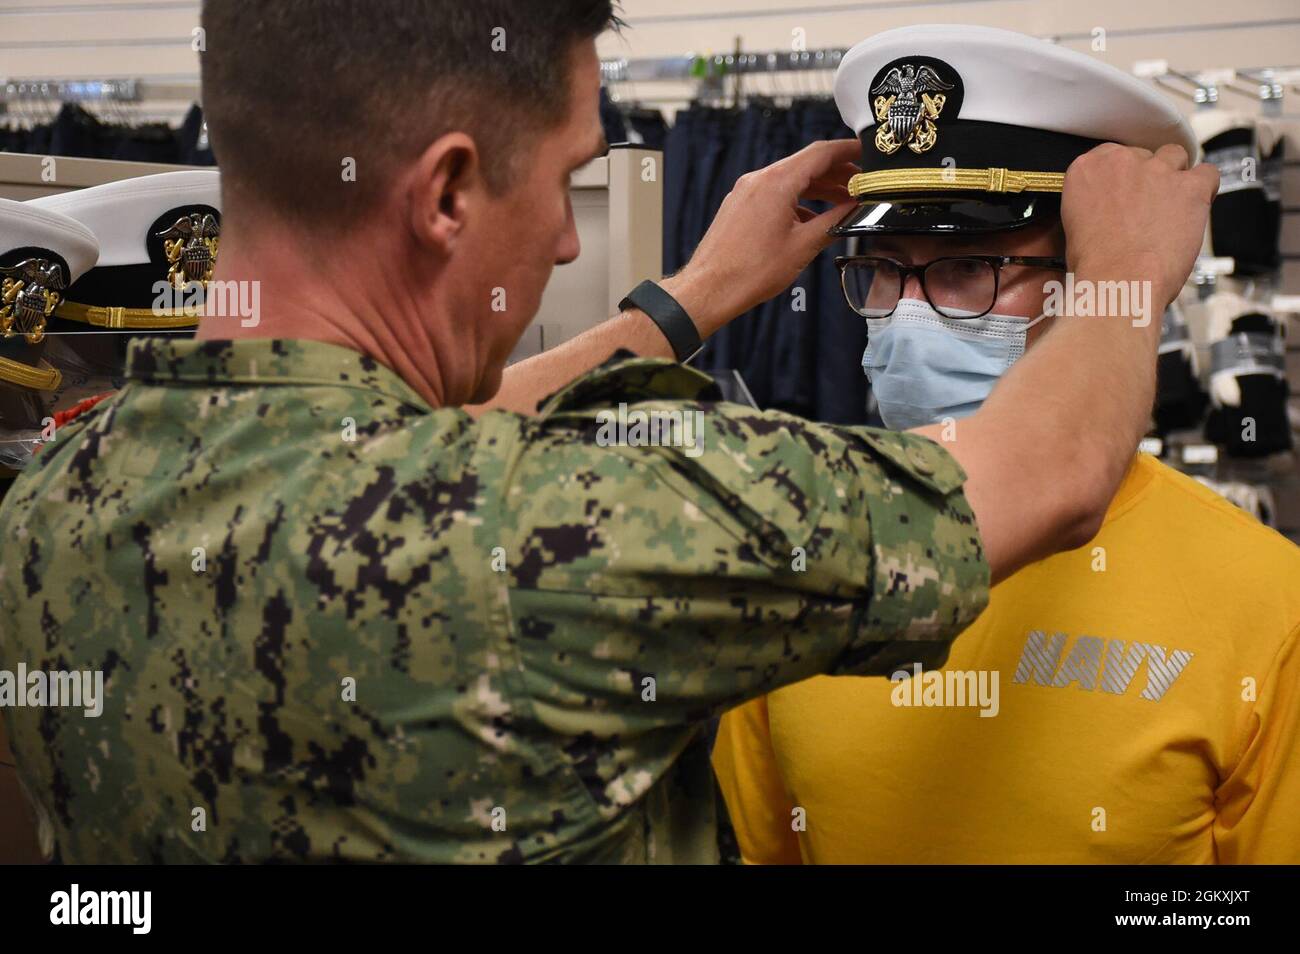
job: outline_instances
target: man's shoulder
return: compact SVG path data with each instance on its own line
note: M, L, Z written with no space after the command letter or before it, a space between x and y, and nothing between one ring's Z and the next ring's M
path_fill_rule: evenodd
M1216 548L1223 544L1255 549L1268 554L1270 559L1280 561L1279 568L1300 569L1300 548L1281 534L1195 478L1152 458L1145 458L1144 464L1152 474L1153 498L1163 508L1190 521L1185 527L1187 538L1199 537L1203 545Z
M1151 458L1143 463L1152 474L1152 487L1141 508L1150 527L1134 527L1151 545L1150 558L1165 561L1165 569L1187 592L1213 599L1215 593L1240 616L1251 613L1282 619L1283 635L1300 622L1300 547L1195 479Z
M42 446L16 480L8 499L13 516L41 510L41 526L78 532L112 516L95 505L115 500L114 513L140 510L146 497L152 515L214 513L213 501L242 503L246 513L278 501L288 511L302 513L338 507L350 499L409 498L410 506L396 506L387 514L394 519L446 503L448 488L468 486L465 475L477 465L478 427L470 415L459 409L423 410L360 388L250 388L226 383L167 385L133 383L59 425L54 440ZM90 513L65 521L49 505L66 502ZM477 494L468 490L451 495L459 506L477 506Z
M847 427L818 423L787 413L725 402L711 376L665 359L641 358L621 350L598 367L540 403L538 425L531 434L540 441L555 433L585 432L592 451L642 444L659 444L673 456L697 459L711 454L713 468L735 468L746 481L755 476L750 458L765 458L787 464L814 461L846 468L855 451L859 460L879 465L880 479L905 477L927 489L947 493L964 483L965 475L953 457L933 441L915 434L864 427ZM699 414L711 443L702 438L699 446L682 448L677 438L690 437L691 413Z
M537 405L540 417L547 419L574 412L626 403L664 400L703 401L719 401L722 397L710 375L666 359L640 357L625 349L619 349L601 364L544 399Z

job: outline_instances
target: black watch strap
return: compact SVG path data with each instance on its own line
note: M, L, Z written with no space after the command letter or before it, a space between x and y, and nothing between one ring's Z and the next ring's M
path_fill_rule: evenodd
M678 361L684 363L696 355L704 346L694 322L683 308L673 297L654 281L647 279L634 288L619 304L619 309L624 310L631 306L642 310L653 320L668 340Z

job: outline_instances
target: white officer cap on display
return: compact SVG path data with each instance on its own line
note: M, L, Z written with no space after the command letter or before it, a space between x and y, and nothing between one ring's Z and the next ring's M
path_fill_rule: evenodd
M48 320L70 287L96 264L100 248L94 234L82 224L55 211L33 207L29 204L0 198L0 386L17 385L38 390L52 390L59 385L59 373L41 361L40 352Z
M215 264L220 228L220 174L215 169L172 172L126 180L29 201L28 206L64 214L84 224L100 242L99 264L67 293L57 317L100 327L142 330L191 326L198 322L194 314L157 314L151 307L157 297L156 284L164 280L178 287L188 282L207 282Z
M1106 140L1153 150L1170 143L1181 145L1194 161L1198 141L1174 104L1153 87L1090 56L1015 32L976 26L924 25L890 30L859 43L846 54L835 76L835 100L845 121L863 141L862 172L850 181L850 190L862 204L833 230L837 235L882 232L977 232L1013 228L1058 211L1063 174L1073 159Z
M143 264L151 261L148 243L152 226L165 212L198 205L220 211L220 174L215 169L166 173L118 181L99 186L31 200L28 205L60 212L85 224L100 241L100 267Z
M94 233L79 221L58 212L37 207L32 204L0 198L0 267L14 267L20 259L37 258L60 266L66 288L97 264L100 248Z

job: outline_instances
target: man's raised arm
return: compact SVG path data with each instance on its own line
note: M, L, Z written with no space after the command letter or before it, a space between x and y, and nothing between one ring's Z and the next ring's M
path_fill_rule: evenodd
M1156 353L1163 310L1177 294L1194 264L1218 182L1218 171L1205 163L1188 170L1188 158L1181 146L1168 145L1155 152L1108 142L1077 158L1067 172L1062 199L1062 222L1066 235L1068 264L1076 283L1151 282L1148 313L1058 320L1040 343L1008 372L976 414L955 424L955 439L943 442L944 425L929 425L916 431L940 442L967 471L966 494L978 521L994 582L1026 564L1061 550L1085 545L1096 533L1146 429L1154 399Z
M1070 268L1079 282L1150 281L1152 315L1063 321L1007 374L978 413L959 423L957 440L941 442L967 472L965 491L976 516L994 582L1036 559L1084 544L1094 535L1145 430L1153 401L1160 312L1176 295L1195 261L1218 180L1216 170L1204 164L1190 169L1182 147L1166 146L1157 153L1110 143L1079 157L1068 172L1061 208ZM825 230L851 207L843 190L857 142L822 142L738 181L686 269L662 283L694 318L704 339L737 315L783 290L830 240ZM644 313L631 309L548 353L511 367L492 406L533 414L537 402L624 348L645 356L674 357L665 337ZM801 199L827 199L838 206L819 216L797 205ZM933 425L917 432L940 441L943 426Z

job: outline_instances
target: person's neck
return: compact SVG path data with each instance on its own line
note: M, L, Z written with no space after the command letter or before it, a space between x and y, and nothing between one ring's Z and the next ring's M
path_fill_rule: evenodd
M434 409L448 405L458 385L464 387L467 382L449 381L437 354L449 354L446 341L436 348L428 328L450 328L450 322L430 322L429 309L402 292L408 285L400 280L375 279L378 275L396 277L381 242L360 242L350 236L346 256L331 256L329 260L313 260L305 252L291 229L259 226L256 233L226 227L213 282L258 283L258 312L255 322L236 316L209 316L200 321L197 340L245 339L308 339L341 346L369 356L396 373ZM240 285L245 300L251 300L250 285Z

